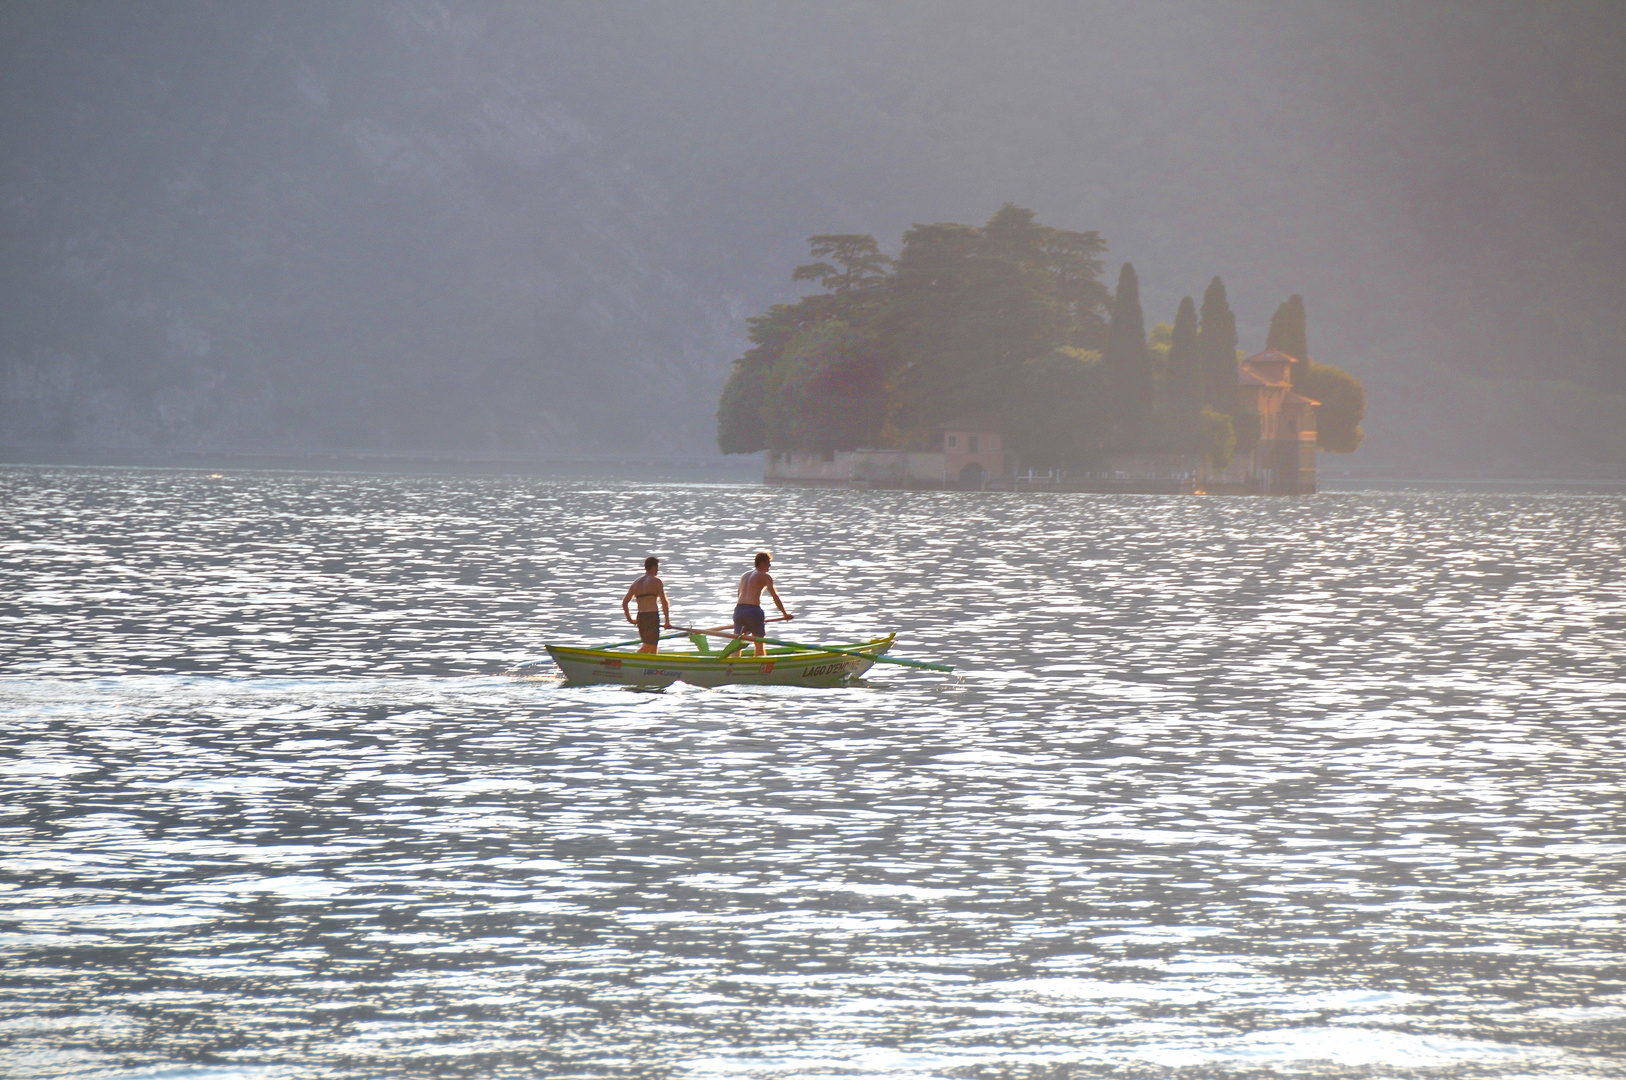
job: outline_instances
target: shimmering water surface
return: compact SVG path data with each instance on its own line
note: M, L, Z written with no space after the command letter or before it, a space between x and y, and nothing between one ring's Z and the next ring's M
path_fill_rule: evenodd
M1291 500L860 492L425 477L0 469L0 1071L16 1076L1010 1077L1285 1076L1626 1078L1626 738L1626 500L1619 495L1354 492ZM958 664L963 679L881 667L855 688L626 691L501 677L547 642L631 637L617 605L646 552L660 553L679 621L725 620L735 578L755 548L770 547L802 641L897 629L897 654Z

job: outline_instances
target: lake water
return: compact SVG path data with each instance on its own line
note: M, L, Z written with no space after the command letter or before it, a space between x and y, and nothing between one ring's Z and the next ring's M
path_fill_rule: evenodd
M0 468L0 1073L20 1077L622 1077L689 1078L1626 1077L1626 499L1619 494L1354 491L1292 500L830 491L475 478ZM544 643L626 639L618 601L647 553L659 553L678 621L726 621L735 579L757 547L768 547L800 641L897 630L896 655L954 663L959 678L881 666L854 688L635 691L503 678Z

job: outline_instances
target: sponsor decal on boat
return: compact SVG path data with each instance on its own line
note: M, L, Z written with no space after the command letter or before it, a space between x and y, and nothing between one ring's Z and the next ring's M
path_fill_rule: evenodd
M827 664L811 666L802 670L802 677L806 678L844 672L848 666L848 662L837 662Z
M602 665L614 667L618 667L622 666L622 660L618 658L605 658L600 661Z

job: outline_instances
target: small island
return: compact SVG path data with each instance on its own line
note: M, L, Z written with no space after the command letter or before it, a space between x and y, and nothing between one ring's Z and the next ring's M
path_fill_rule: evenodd
M949 223L917 225L905 232L897 259L884 255L870 234L835 234L810 237L813 262L794 268L792 280L812 282L821 290L791 304L778 304L749 321L750 349L734 363L717 412L719 448L726 454L764 452L766 482L867 487L1005 488L1164 493L1302 494L1316 490L1315 451L1352 452L1361 441L1366 392L1353 375L1310 358L1305 303L1295 294L1276 308L1263 352L1247 357L1239 350L1235 320L1220 277L1213 277L1199 306L1186 296L1171 322L1146 329L1133 265L1124 263L1112 293L1101 280L1106 243L1098 234L1042 226L1028 210L1008 203L981 227Z

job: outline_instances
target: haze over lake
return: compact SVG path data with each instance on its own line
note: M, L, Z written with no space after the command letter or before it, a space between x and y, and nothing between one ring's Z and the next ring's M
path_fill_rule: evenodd
M1626 1075L1626 934L1621 921L1626 499L1617 492L1353 491L1290 500L764 489L752 486L485 478L9 468L0 472L0 857L0 1062L9 1076L1089 1077L1198 1076L1615 1077ZM961 678L878 667L856 688L633 691L503 679L501 670L550 642L626 638L616 602L648 552L658 553L679 620L722 621L750 552L767 546L804 641L896 629L898 654L955 663Z
M324 5L12 0L0 18L0 460L167 449L381 450L551 457L713 453L718 390L747 343L745 319L805 291L791 276L813 234L870 233L893 256L914 223L981 223L1012 201L1057 228L1100 232L1111 271L1134 262L1149 327L1222 275L1246 353L1258 351L1276 305L1301 293L1310 312L1314 358L1362 378L1371 394L1367 444L1325 468L1386 475L1621 476L1626 469L1626 9L1611 0L1453 4L1006 2L539 4L493 0Z

